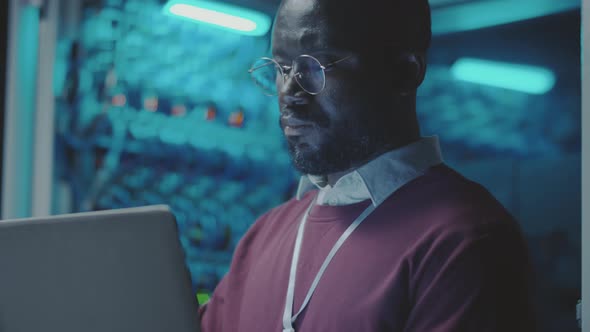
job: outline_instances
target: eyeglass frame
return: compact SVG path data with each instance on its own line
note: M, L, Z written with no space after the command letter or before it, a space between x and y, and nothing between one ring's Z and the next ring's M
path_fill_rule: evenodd
M274 58L264 57L259 58L257 61L262 60L268 60L273 63L279 68L281 76L283 77L283 83L285 83L290 72L285 73L285 69L289 72L294 66L295 62L298 58L305 57L311 58L317 62L322 70L323 76L323 81L322 88L317 92L311 92L307 91L299 81L299 78L301 78L301 72L294 73L295 80L300 87L307 93L314 96L320 94L324 90L326 83L326 72L329 72L332 67L336 64L352 57L352 55L349 55L343 58L334 61L328 64L324 65L316 58L314 56L306 54L301 54L292 60L291 66L283 66L278 63ZM252 75L253 72L265 66L270 65L270 63L268 64L261 65L255 68L250 68L248 71L254 81L256 85L258 85ZM264 94L270 96L274 96L278 95L278 90L276 94L270 95L266 93ZM260 87L263 91L266 89Z

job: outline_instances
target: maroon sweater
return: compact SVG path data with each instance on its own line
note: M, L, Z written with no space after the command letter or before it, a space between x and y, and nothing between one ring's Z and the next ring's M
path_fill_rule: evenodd
M308 306L293 325L297 332L341 331L472 331L476 332L495 331L534 331L529 289L529 265L526 246L516 223L501 205L483 188L442 164L431 168L423 175L403 186L382 203L356 230L343 245L326 270ZM244 331L249 332L281 331L290 265L298 226L303 214L315 195L316 191L307 193L300 201L293 199L263 215L244 236L235 252L230 270L217 287L209 303L201 310L203 331L208 332ZM367 201L345 206L316 206L311 210L304 234L295 287L294 312L298 311L315 276L331 248L350 223L371 203Z

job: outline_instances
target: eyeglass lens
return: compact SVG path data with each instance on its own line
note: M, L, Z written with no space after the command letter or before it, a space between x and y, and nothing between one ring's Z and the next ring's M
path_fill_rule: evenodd
M273 60L263 58L256 61L252 66L251 72L251 76L254 81L263 91L267 95L273 96L277 95L276 82L277 78L282 76L281 71L277 64Z
M290 71L294 76L295 79L302 89L311 94L317 94L323 90L325 83L325 74L319 61L311 56L301 55L293 61L293 67ZM270 59L263 58L258 60L252 65L251 74L254 81L263 91L266 95L277 95L277 83L284 83L284 78L281 69L276 62Z
M316 94L323 90L325 82L325 75L321 65L318 60L310 56L299 56L294 63L293 71L296 73L295 78L302 88L309 93Z

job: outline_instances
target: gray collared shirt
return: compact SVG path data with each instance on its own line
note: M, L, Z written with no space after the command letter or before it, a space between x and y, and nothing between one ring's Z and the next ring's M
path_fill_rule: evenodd
M430 167L443 162L438 136L430 136L405 146L385 153L340 178L333 187L328 184L322 187L321 182L325 182L324 178L310 175L304 175L300 179L296 197L300 200L307 191L320 188L316 204L325 205L346 205L360 202L367 199L371 199L373 205L377 206L398 189L419 176Z

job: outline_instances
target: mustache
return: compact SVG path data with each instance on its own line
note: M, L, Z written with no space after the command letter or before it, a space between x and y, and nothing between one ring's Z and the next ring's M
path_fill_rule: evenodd
M321 111L314 111L307 107L299 107L295 108L291 107L286 107L281 109L280 115L278 119L279 128L284 129L283 123L282 119L287 118L293 119L299 121L312 123L322 128L328 128L330 124L330 119L326 114Z

